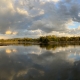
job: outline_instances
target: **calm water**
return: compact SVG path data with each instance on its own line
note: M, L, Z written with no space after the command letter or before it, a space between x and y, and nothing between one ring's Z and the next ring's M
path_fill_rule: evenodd
M31 45L33 46L1 46L0 49L0 80L80 80L80 46L75 46L59 47L61 46L57 47L49 47L46 49L45 47L41 47L36 45Z

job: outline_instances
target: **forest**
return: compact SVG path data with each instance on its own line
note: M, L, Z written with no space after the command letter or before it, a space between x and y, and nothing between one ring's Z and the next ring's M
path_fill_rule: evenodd
M20 38L6 39L0 39L0 43L31 43L40 44L44 44L57 43L66 43L64 42L69 43L75 43L80 42L80 37L58 37L54 35L50 35L48 36L42 36L38 38Z

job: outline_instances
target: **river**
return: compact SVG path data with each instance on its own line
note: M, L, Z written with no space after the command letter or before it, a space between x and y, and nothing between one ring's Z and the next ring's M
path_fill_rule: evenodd
M22 45L11 45L9 46L0 46L0 80L80 80L80 46L76 45L78 46L72 45L74 46L67 45L69 46L51 46L45 47L47 46L33 45L24 46Z

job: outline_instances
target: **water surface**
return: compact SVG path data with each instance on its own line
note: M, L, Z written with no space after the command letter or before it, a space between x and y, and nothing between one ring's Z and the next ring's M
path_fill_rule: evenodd
M80 80L80 46L72 46L60 47L62 46L56 47L48 47L48 48L37 45L33 45L29 46L0 46L0 80Z

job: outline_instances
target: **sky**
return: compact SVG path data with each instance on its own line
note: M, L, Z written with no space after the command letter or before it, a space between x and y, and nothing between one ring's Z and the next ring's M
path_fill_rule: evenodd
M42 36L50 35L63 36L80 36L80 0L0 0L0 38L8 38L27 37L36 38Z

